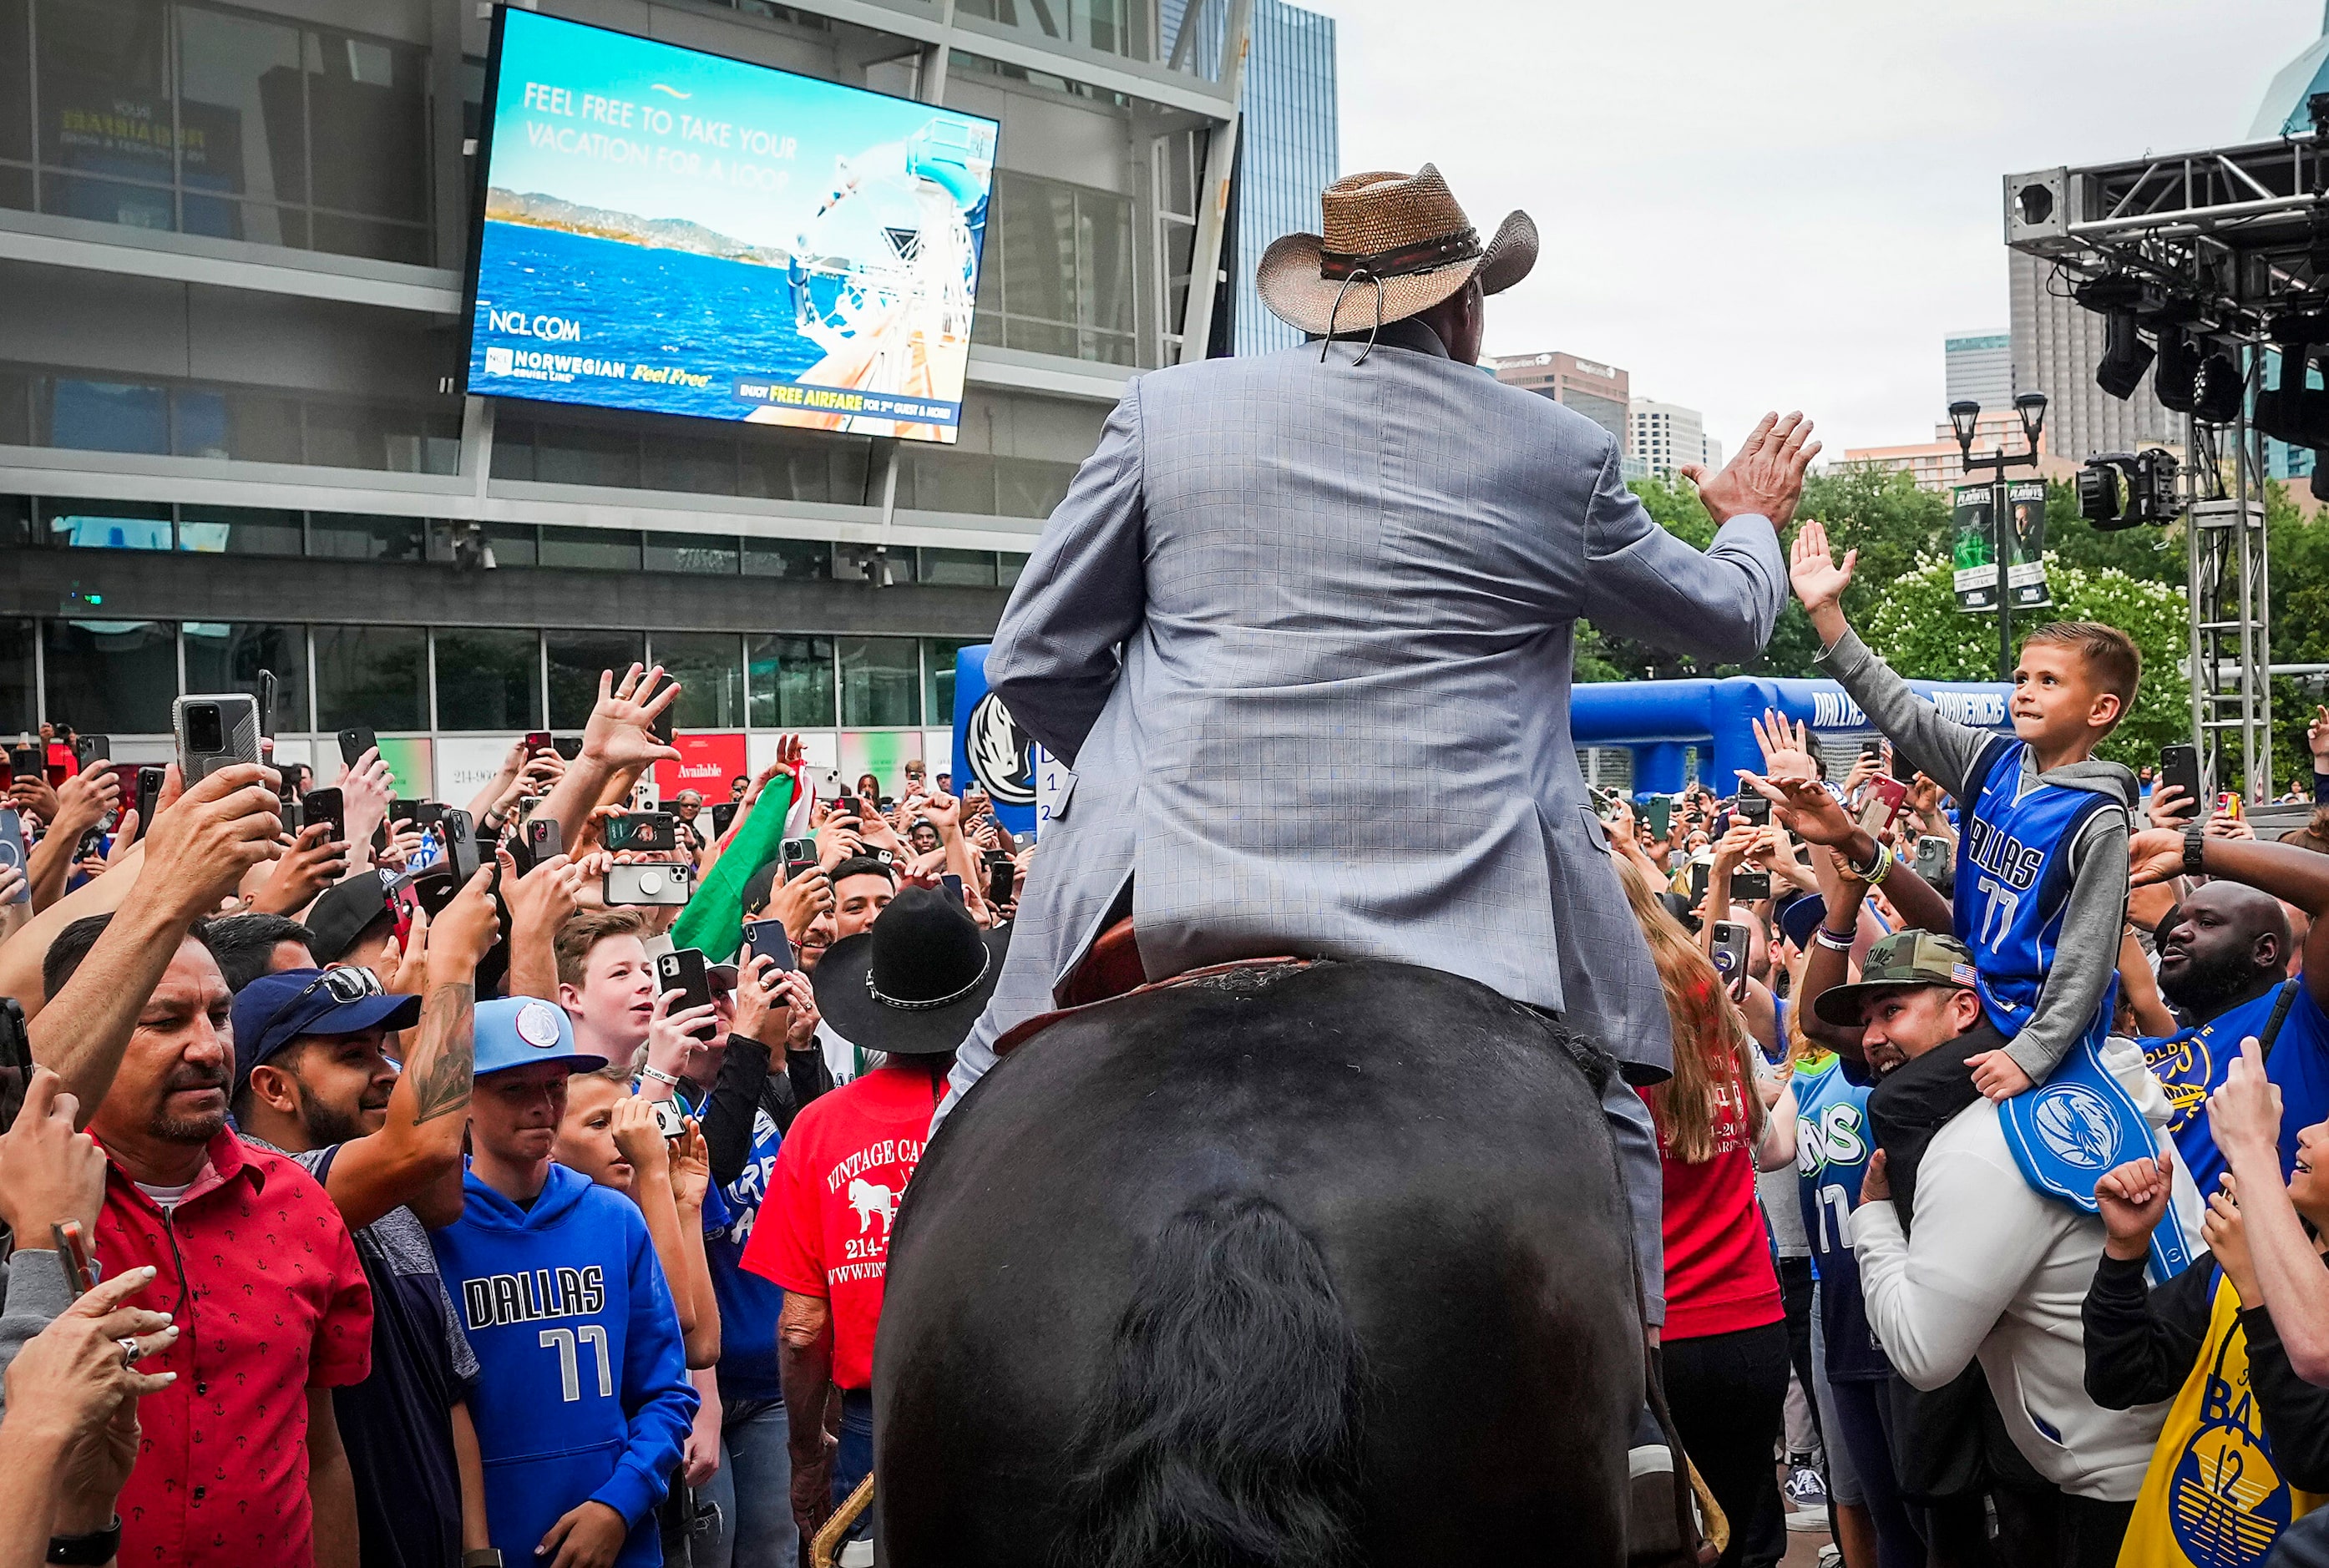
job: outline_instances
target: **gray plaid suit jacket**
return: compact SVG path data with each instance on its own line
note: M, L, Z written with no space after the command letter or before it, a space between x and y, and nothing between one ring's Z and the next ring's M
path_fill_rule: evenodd
M1042 835L995 1000L961 1053L957 1086L976 1081L1002 1030L1052 1006L1052 987L1095 938L1127 883L1143 962L1152 979L1211 962L1282 953L1403 961L1453 972L1563 1016L1649 1082L1671 1072L1673 1041L1658 977L1608 859L1575 756L1569 722L1574 622L1720 661L1751 658L1767 642L1787 587L1784 559L1767 519L1735 517L1703 555L1659 527L1621 482L1618 443L1586 417L1448 359L1427 328L1395 323L1362 366L1354 344L1196 363L1145 375L1127 391L1046 528L1001 620L985 671L1015 719L1074 770L1065 805Z

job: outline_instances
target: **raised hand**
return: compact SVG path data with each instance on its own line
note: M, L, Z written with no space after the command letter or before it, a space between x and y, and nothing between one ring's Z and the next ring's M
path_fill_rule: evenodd
M1852 581L1857 549L1846 551L1840 564L1834 559L1825 523L1816 518L1806 520L1791 544L1790 581L1799 600L1803 603L1824 643L1832 644L1845 628L1839 602Z
M1761 718L1750 719L1757 741L1766 761L1765 775L1774 779L1794 778L1813 779L1817 778L1816 750L1806 724L1794 723L1776 709L1767 709Z
M651 731L654 721L674 701L681 688L675 681L657 691L656 685L665 675L661 665L645 670L634 663L618 684L611 671L602 671L599 697L584 728L582 755L610 769L642 768L656 761L679 758L677 748L660 743Z
M1701 465L1683 465L1679 471L1698 487L1701 501L1719 525L1738 515L1761 515L1782 530L1796 512L1807 467L1822 446L1811 438L1813 423L1796 411L1783 417L1768 413L1723 470L1711 476Z
M2106 1252L2112 1257L2130 1262L2146 1256L2149 1238L2166 1212L2171 1193L2172 1154L2163 1153L2157 1159L2140 1158L2115 1168L2098 1179L2094 1193L2107 1232Z
M1766 778L1744 770L1737 770L1740 782L1772 802L1774 817L1795 837L1809 843L1838 848L1850 844L1860 829L1840 802L1816 778Z

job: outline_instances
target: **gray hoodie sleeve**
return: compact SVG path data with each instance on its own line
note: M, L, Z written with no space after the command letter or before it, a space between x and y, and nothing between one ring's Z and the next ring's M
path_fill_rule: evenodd
M1995 733L1959 724L1942 716L1931 702L1917 696L1906 682L1850 630L1817 658L1888 739L1919 770L1950 793L1963 799L1967 775Z
M2048 970L2032 1016L2004 1050L2034 1083L2041 1083L2088 1029L2116 969L2128 898L2128 817L2124 810L2105 809L2093 813L2071 850L2072 882L2054 959Z
M5 1374L26 1341L42 1331L73 1302L73 1293L55 1250L19 1250L13 1254L5 1270L5 1305L0 1305L0 1374Z

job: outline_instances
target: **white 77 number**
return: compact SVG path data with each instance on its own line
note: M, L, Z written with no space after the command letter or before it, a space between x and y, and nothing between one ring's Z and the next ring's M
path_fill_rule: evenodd
M2018 911L2019 894L1985 875L1977 884L1986 898L1977 939L1981 945L1987 946L2004 936L2013 925Z
M579 1402L581 1397L578 1362L578 1342L595 1347L599 1396L611 1397L614 1392L606 1329L594 1323L575 1330L561 1328L541 1329L537 1342L543 1347L555 1347L560 1355L562 1396L566 1403Z

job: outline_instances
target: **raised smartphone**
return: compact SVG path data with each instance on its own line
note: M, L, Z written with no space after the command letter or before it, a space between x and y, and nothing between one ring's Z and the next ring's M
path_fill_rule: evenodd
M259 717L256 699L246 693L184 695L173 703L173 728L183 781L189 789L212 773L240 764L259 762Z

